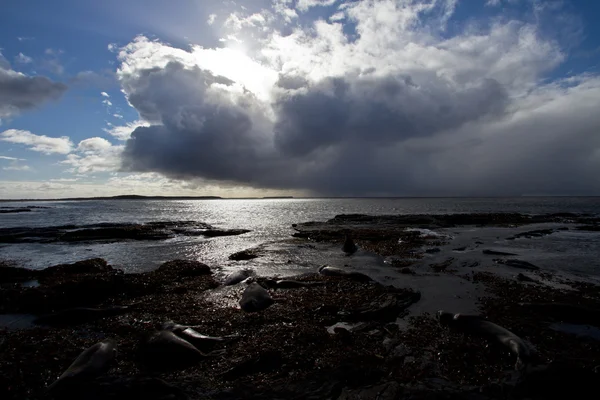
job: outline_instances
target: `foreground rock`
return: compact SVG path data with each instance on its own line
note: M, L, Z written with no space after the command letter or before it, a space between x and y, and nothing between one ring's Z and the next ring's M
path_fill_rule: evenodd
M432 314L413 315L414 305L424 306L433 293L394 288L370 281L355 281L345 274L326 276L316 273L287 279L275 293L279 300L259 313L247 314L237 306L247 285L223 286L216 282L209 267L197 261L177 260L163 264L158 270L141 274L125 274L99 259L49 268L41 272L18 270L2 274L14 280L32 276L40 280L40 287L0 289L0 305L6 313L29 312L38 314L76 307L107 309L121 305L136 305L125 313L107 316L78 325L0 332L0 399L43 398L46 387L56 380L80 353L104 338L113 337L120 351L113 368L85 382L80 392L71 392L71 398L108 399L258 399L440 399L506 399L589 398L588 393L595 395L600 347L597 340L554 329L560 323L600 326L600 287L587 283L567 283L572 289L558 290L549 285L534 285L475 271L455 279L465 279L482 288L479 314L536 347L536 357L529 360L532 368L514 375L515 355L481 337L443 328ZM219 355L204 357L192 349L182 350L190 363L173 362L168 344L162 347L167 331L191 343L192 337L231 338L213 343ZM260 284L280 281L270 276L255 279ZM158 346L148 350L148 338ZM404 330L394 323L403 318ZM174 370L160 368L172 362ZM169 319L185 325L163 323ZM193 326L188 338L181 335Z
M26 304L28 312L57 311L84 302L90 307L105 309L116 304L133 303L137 305L124 313L82 322L79 326L35 327L26 330L2 332L0 394L3 399L39 398L83 349L93 346L100 337L112 337L120 349L113 368L85 381L85 387L73 386L72 398L128 398L136 387L144 391L146 399L173 398L236 398L237 393L247 393L240 398L264 395L272 399L268 393L297 391L291 398L305 398L306 392L338 394L348 383L375 382L385 374L386 368L378 354L384 354L383 342L387 322L403 315L417 297L413 291L385 287L379 284L359 282L343 277L326 277L315 273L290 280L302 284L277 291L279 301L255 315L245 313L234 305L217 302L210 290L219 286L202 262L170 261L151 273L125 274L97 260L90 261L55 267L38 273L53 277L43 281L39 287L15 289L14 301L2 303L5 313L23 312ZM173 332L182 334L193 325L194 339L213 340L220 355L207 357L171 342ZM327 327L342 321L361 323L363 327L345 335L327 333ZM186 323L183 330L162 330L169 319ZM150 368L159 371L161 380L138 374ZM101 288L95 296L90 295L90 280ZM237 300L245 287L231 286ZM318 371L331 371L332 385ZM85 290L64 289L83 285ZM185 354L174 361L172 354ZM70 301L62 302L66 292ZM155 385L156 393L148 389ZM172 373L166 366L176 368Z

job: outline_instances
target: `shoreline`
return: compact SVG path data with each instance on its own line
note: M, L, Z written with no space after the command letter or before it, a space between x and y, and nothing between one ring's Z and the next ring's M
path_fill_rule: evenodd
M445 237L463 226L449 217L396 217L340 216L325 222L297 224L295 242L310 246L316 260L319 253L341 248L344 230L351 230L360 249L355 258L347 257L349 271L357 269L350 260L362 261L360 253L376 254L390 262L381 265L382 274L363 270L378 282L355 282L343 277L323 277L314 271L294 278L301 282L317 282L320 286L268 291L282 300L257 315L245 313L236 305L246 285L222 286L215 270L199 262L173 261L147 273L125 274L98 259L31 272L7 266L0 267L2 282L2 314L29 313L39 315L71 307L106 307L133 304L137 307L126 313L76 325L60 327L37 327L8 331L0 329L3 379L10 389L3 398L43 397L47 386L66 369L79 352L108 336L117 340L119 351L116 364L106 373L86 383L98 393L86 393L92 398L124 398L135 388L143 391L148 399L162 398L148 388L157 387L177 398L211 398L220 399L253 398L373 398L380 392L382 399L451 395L455 398L502 398L508 392L515 398L548 398L562 393L558 383L569 388L569 395L594 385L600 353L597 338L576 336L586 331L566 332L574 326L600 327L600 287L592 283L570 281L553 271L513 268L493 259L512 260L522 256L485 255L482 250L501 251L488 245L456 252L453 239ZM138 359L139 344L145 336L166 320L200 326L205 334L218 335L240 334L240 341L223 347L225 354L176 371L150 373ZM442 306L451 312L477 313L521 336L539 355L530 369L513 380L515 358L485 340L441 328L432 313ZM492 231L503 225L523 224L523 234L509 243L536 240L537 235L559 234L561 225L574 216L552 216L557 226L550 231L528 230L529 221L520 216L472 214L469 222ZM462 265L464 255L484 257L485 265ZM541 304L566 304L581 313L566 315L558 309ZM562 381L539 384L538 376L549 377L558 370ZM418 301L402 302L407 293L420 293ZM266 246L255 260L268 259L270 249ZM39 286L27 287L15 283L36 280ZM586 223L596 226L598 221L583 217ZM534 281L518 280L519 272ZM251 262L239 262L240 267L249 266ZM405 230L409 222L416 230Z

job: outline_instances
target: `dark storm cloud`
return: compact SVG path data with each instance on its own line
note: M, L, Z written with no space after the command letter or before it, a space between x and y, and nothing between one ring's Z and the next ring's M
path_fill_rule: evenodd
M126 87L129 93L129 100L144 119L163 124L137 128L128 141L123 156L123 169L135 171L159 171L169 176L182 177L201 177L212 179L258 183L256 175L260 172L266 173L265 169L274 155L261 149L269 146L261 132L255 130L255 124L260 118L256 113L251 102L229 100L223 91L211 91L209 86L214 83L230 85L231 81L211 74L198 68L186 69L180 63L171 62L164 69L157 68L141 71Z
M262 187L304 189L333 194L354 194L405 190L399 183L414 185L413 175L404 172L414 157L407 155L401 157L402 149L385 159L380 158L383 151L413 137L429 137L444 130L459 127L467 122L501 114L507 102L506 94L498 83L492 80L483 80L464 90L455 90L442 80L432 80L430 76L422 83L408 76L360 77L329 78L307 87L307 81L292 76L294 90L281 90L274 105L276 120L274 127L266 118L251 93L232 100L223 92L210 87L214 82L229 86L232 82L197 68L187 68L173 61L164 68L145 69L123 82L130 102L144 119L161 125L136 128L127 144L123 156L123 168L128 171L159 172L171 177L184 178L192 177L234 182Z
M122 159L124 171L156 172L168 177L193 181L198 178L261 188L308 190L319 195L386 195L453 196L544 194L600 194L600 135L600 76L591 73L548 80L549 74L570 56L560 42L541 34L539 18L518 20L500 15L471 21L463 26L448 24L456 3L452 1L388 1L341 2L336 15L280 30L269 21L296 13L279 1L281 13L264 13L258 36L239 36L244 51L200 48L185 50L140 37L121 50L118 78L130 103L151 126L137 128L126 144ZM261 16L247 15L228 19L249 29ZM236 82L219 78L195 65L223 74ZM241 88L245 84L255 95Z
M55 82L43 76L34 76L32 77L21 74L9 69L7 65L3 68L0 62L0 118L7 117L21 113L23 111L33 109L50 100L55 100L61 97L63 93L67 90L67 86L63 83Z
M332 145L344 141L353 141L373 145L392 144L411 137L432 135L442 130L456 128L467 122L489 115L502 113L507 102L507 95L499 83L491 79L485 79L466 89L453 88L447 83L434 76L427 76L421 85L408 76L360 77L351 76L344 78L328 78L304 92L281 97L275 105L277 116L275 127L275 141L283 152L290 155L304 155L320 147Z

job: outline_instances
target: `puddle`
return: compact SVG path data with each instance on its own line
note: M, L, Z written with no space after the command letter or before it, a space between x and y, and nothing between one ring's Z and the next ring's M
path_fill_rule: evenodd
M565 323L555 323L550 325L550 329L560 332L575 335L579 337L587 337L592 338L596 340L600 340L600 328L588 325L581 325Z
M25 329L33 327L33 321L36 317L35 315L27 314L0 314L0 329L14 330L18 330Z

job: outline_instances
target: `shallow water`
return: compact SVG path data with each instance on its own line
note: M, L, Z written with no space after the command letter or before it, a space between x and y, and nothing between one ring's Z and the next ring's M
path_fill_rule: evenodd
M249 248L290 238L293 223L315 220L323 221L343 213L386 214L502 212L538 213L567 212L600 214L600 198L528 198L476 199L442 198L412 199L300 199L156 201L148 200L119 200L13 203L4 203L3 206L23 206L30 205L51 207L18 214L0 214L0 227L14 227L18 226L37 227L73 224L79 225L106 222L137 222L185 220L194 220L211 224L221 228L245 228L253 231L239 236L209 238L197 237L177 237L164 241L136 241L115 243L31 244L0 244L0 258L18 261L21 265L38 269L61 263L96 257L104 258L111 264L128 272L146 271L155 268L163 262L178 258L200 260L225 273L242 265L258 268L262 273L288 275L313 270L322 264L345 265L375 273L385 267L382 259L370 254L360 253L350 258L343 258L336 247L320 246L318 252L297 246L273 245L271 257L242 262L228 261L229 254ZM588 232L567 231L558 240L552 235L540 239L534 250L526 251L537 260L546 260L558 269L563 268L579 274L596 273L598 265L589 260L600 251L595 237ZM522 252L530 244L516 240L509 244ZM469 242L480 234L461 234L461 240ZM508 247L506 243L500 243L498 247ZM564 266L558 264L568 259Z

